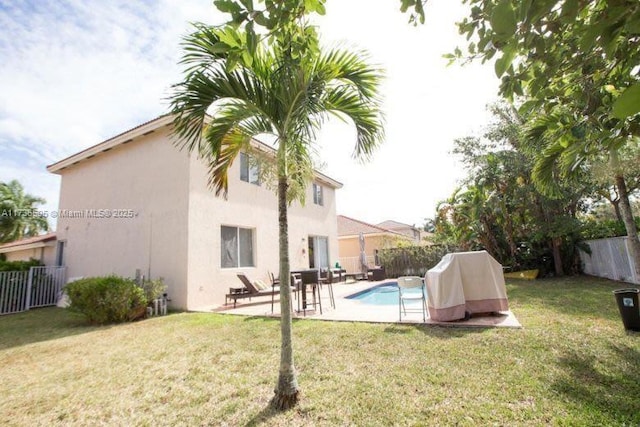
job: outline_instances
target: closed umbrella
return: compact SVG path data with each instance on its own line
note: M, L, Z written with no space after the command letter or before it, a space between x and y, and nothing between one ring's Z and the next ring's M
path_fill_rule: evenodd
M360 257L361 271L365 278L367 277L368 272L368 268L365 250L365 240L364 235L362 232L359 234L360 252Z

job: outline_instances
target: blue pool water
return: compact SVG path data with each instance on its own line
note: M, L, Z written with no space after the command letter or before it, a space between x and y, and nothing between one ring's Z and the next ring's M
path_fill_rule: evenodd
M348 299L357 300L365 304L378 305L398 305L399 292L397 282L388 282L365 290L346 297ZM403 294L421 294L421 288L412 288L403 291Z

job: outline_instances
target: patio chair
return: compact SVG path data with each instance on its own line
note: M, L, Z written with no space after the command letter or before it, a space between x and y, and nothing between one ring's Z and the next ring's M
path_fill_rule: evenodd
M425 285L421 277L414 276L406 276L397 278L399 293L399 309L400 321L402 321L402 314L407 315L407 311L417 312L421 311L423 315L423 322L426 322L426 316L427 310ZM421 307L419 310L415 308L406 309L405 301L421 301ZM416 288L420 288L420 293L406 292L409 289L414 289Z
M226 299L233 299L235 309L236 305L237 299L265 296L271 296L271 311L273 311L275 296L277 293L279 296L280 287L276 285L269 286L258 279L252 283L244 273L238 273L237 276L244 285L247 291L243 293L230 293L225 296Z
M280 283L280 279L276 277L275 276L273 272L269 272L270 280L271 278L272 285L279 285Z

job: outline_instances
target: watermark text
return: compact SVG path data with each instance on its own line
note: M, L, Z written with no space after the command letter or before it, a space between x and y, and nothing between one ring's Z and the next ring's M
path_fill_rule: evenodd
M79 209L73 210L67 209L55 210L25 209L4 209L0 211L0 217L31 218L49 218L80 219L131 219L137 217L138 213L132 209Z

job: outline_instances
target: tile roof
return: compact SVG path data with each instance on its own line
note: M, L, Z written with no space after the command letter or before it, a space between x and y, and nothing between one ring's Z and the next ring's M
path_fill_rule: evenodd
M56 233L52 232L47 234L41 235L7 243L0 245L0 249L5 249L15 247L32 244L40 242L45 242L51 240L56 240Z
M380 227L392 230L400 228L417 228L411 225L391 220L387 220L376 225Z
M338 236L358 235L361 233L365 234L384 233L398 235L400 234L385 228L354 219L343 215L338 215L337 218L338 232Z

